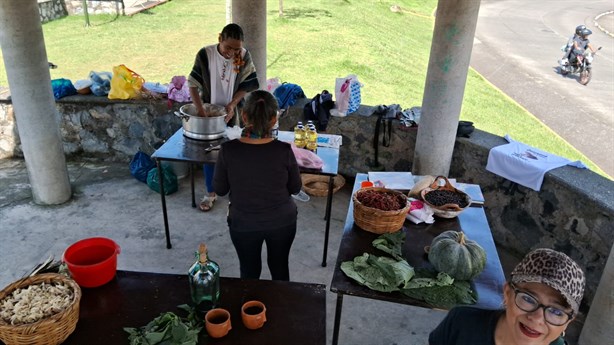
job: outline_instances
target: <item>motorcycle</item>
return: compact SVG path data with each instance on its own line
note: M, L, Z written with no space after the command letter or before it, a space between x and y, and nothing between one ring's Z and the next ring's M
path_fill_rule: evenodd
M583 53L576 56L576 61L572 63L568 58L564 58L559 61L559 70L561 75L565 76L569 74L579 74L579 82L583 85L587 85L591 79L592 75L592 64L594 57L597 53L592 53L589 49L585 49ZM600 46L597 50L598 51L602 49Z

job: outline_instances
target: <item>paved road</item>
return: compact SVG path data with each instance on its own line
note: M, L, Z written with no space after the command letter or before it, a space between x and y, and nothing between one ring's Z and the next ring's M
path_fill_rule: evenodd
M575 0L547 0L537 1L515 0L482 0L471 61L471 66L491 82L527 109L555 132L588 157L609 175L614 177L614 38L599 30L594 23L594 18L601 13L614 10L612 0L579 1ZM593 45L603 47L593 62L593 78L587 86L580 85L576 76L563 77L556 71L557 61L562 55L561 48L578 24L583 24L593 31L590 39ZM613 14L601 18L599 22L604 27L612 27Z

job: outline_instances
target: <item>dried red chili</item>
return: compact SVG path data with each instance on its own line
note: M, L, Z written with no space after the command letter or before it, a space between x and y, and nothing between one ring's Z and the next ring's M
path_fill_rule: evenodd
M407 200L404 196L394 193L371 190L365 190L357 193L356 197L359 202L365 206L368 207L379 209L383 211L390 211L402 209L406 206Z

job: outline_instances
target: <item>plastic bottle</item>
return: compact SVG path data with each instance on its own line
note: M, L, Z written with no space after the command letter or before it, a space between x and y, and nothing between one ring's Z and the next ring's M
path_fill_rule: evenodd
M316 152L317 150L317 132L315 126L312 124L308 126L307 131L307 139L306 148L311 151Z
M207 248L205 244L201 242L198 252L195 253L197 260L190 268L188 274L191 298L197 309L204 319L204 313L209 310L215 308L219 299L220 291L220 269L217 263L209 259L207 255Z
M294 142L297 148L304 148L306 143L306 136L305 129L301 121L299 121L294 129Z

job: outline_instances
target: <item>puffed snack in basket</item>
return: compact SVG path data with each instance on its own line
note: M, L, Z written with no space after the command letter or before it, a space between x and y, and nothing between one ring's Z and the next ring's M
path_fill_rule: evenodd
M420 194L425 204L429 206L433 211L434 215L443 218L454 218L471 205L472 201L469 195L453 186L445 176L438 176L429 187L422 190ZM434 199L439 199L439 202L433 203ZM441 179L445 182L442 186L440 183ZM434 198L435 194L441 194L435 198Z
M411 206L406 197L403 193L390 189L375 187L366 187L358 190L352 195L353 205L353 211L354 221L357 226L366 231L378 234L390 233L395 232L401 229L403 225L410 207ZM399 208L390 210L383 210L379 208L366 206L364 197L368 194L371 196L381 194L384 200L397 200Z
M56 313L34 322L13 325L0 316L0 340L8 345L55 345L60 344L65 341L68 336L74 332L79 318L79 307L81 296L81 289L75 281L61 274L53 273L44 273L21 279L5 287L0 293L0 312L4 310L3 303L19 288L24 293L31 285L48 284L46 285L61 284L72 292L70 299L65 308Z

